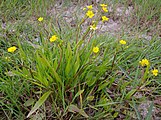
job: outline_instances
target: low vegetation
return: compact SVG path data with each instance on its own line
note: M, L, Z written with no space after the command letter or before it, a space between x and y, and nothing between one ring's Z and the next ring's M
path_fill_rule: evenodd
M158 1L144 0L128 1L124 0L120 2L116 0L108 4L108 1L93 2L77 1L79 12L80 6L85 6L81 9L83 16L78 17L74 27L69 25L58 12L57 17L48 15L53 6L59 5L58 2L50 0L46 1L40 0L36 2L31 0L25 1L15 0L11 2L10 0L2 0L0 6L2 19L1 20L2 27L0 29L0 119L5 120L11 120L15 119L20 120L28 119L33 120L64 120L89 119L93 120L98 119L105 119L109 120L116 119L134 119L143 120L160 119L161 109L161 86L161 77L160 73L161 69L161 41L159 33L160 18ZM127 23L128 29L120 31L120 36L116 35L105 34L99 32L99 24L105 24L115 17L115 12L109 12L110 5L117 8L119 4L126 7L133 6L134 10L130 20L136 24ZM151 39L148 40L137 35L142 33L151 34ZM62 4L62 9L74 4L70 1ZM126 31L131 29L132 36Z

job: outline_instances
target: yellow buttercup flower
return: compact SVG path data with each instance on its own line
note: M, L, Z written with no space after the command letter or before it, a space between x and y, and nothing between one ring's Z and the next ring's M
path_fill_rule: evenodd
M59 38L55 35L54 35L50 38L50 42L53 42L57 40Z
M158 74L158 70L154 68L155 69L151 71L154 76L157 76Z
M105 16L102 16L102 22L107 21L110 19Z
M140 61L138 62L142 65L140 66L148 66L150 64L148 60L147 59L143 59Z
M107 7L107 4L100 4L101 7Z
M90 25L90 29L92 30L96 30L97 29L96 24L92 24L94 25Z
M125 45L127 43L125 42L127 41L123 40L118 41L121 43L119 44Z
M104 12L108 12L108 9L106 7L102 7L102 9Z
M94 53L98 53L99 52L99 48L98 47L94 47L93 50Z
M92 18L94 15L93 11L89 10L88 10L86 14L89 18Z
M43 21L43 17L39 17L38 20L39 22Z
M89 9L92 9L93 7L94 6L90 5L86 7Z
M13 46L9 48L8 47L8 52L14 53L13 52L18 48L14 46Z

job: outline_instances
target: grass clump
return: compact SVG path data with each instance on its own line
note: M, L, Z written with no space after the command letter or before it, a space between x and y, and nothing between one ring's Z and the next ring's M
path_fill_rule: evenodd
M1 37L1 45L0 74L1 76L0 81L1 85L0 90L1 91L0 96L1 100L0 102L1 108L0 108L3 114L2 118L15 119L26 119L24 118L36 119L40 118L45 119L112 119L124 117L122 119L143 119L141 118L151 119L152 115L153 106L158 107L154 102L156 98L155 96L160 94L160 57L160 41L156 37L150 41L132 38L130 39L125 36L121 36L121 39L104 35L97 35L98 23L100 21L105 24L110 19L105 15L108 14L107 5L102 4L95 7L91 5L84 8L84 17L79 21L74 30L66 26L61 30L61 26L55 27L55 24L45 17L39 16L34 24L36 27L29 26L35 33L31 35L21 35L25 31L21 31L21 29L29 27L19 26L15 34L5 37ZM141 116L138 105L146 101L151 101L146 116ZM82 26L86 21L90 23L85 30ZM3 39L13 39L7 42ZM137 93L142 96L138 98Z

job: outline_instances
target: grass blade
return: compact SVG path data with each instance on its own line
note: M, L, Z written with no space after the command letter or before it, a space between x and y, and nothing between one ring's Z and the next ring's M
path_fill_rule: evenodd
M31 116L38 108L39 110L39 108L46 100L51 93L53 91L49 91L45 93L44 93L42 97L37 101L35 105L31 110L27 116L27 118Z
M153 107L153 101L150 105L149 110L148 108L148 112L146 116L145 120L151 120Z

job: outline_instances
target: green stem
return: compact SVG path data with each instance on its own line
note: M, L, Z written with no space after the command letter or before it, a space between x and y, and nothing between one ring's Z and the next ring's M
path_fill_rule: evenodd
M61 61L62 61L62 55L63 51L59 46L60 52L60 58L56 71L56 73L58 69L59 69Z
M76 43L78 43L78 41L80 29L81 24L84 23L87 18L86 17L82 19L82 20L78 25L76 29L77 33L76 34Z

